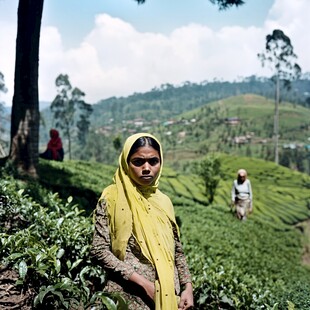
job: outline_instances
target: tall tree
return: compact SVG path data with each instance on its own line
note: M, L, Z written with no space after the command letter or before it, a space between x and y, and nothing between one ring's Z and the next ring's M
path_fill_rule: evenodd
M4 92L4 94L7 90L5 86L4 75L3 76L2 72L0 72L0 92ZM0 101L0 112L2 112L4 108L4 106L3 102Z
M39 128L39 113L38 90L38 78L39 40L44 0L19 0L18 11L18 21L16 47L15 80L11 124L11 144L9 157L19 170L33 176L37 175ZM240 0L208 0L212 3L218 5L220 10L235 6L241 6L246 1ZM146 0L134 0L139 4L143 4Z
M53 114L56 121L56 127L60 128L64 131L64 135L68 140L69 155L69 159L71 159L71 149L72 135L76 128L78 129L77 135L78 139L81 144L85 144L86 136L90 124L89 119L93 108L82 99L86 94L76 87L72 88L68 75L60 74L56 79L56 84L58 93L52 103L50 108ZM77 120L78 116L79 118L78 122Z
M223 175L223 173L221 167L221 162L219 158L215 156L206 156L202 161L194 163L194 170L201 178L204 184L205 188L205 194L210 204L213 202L218 185Z
M38 90L38 66L39 44L41 22L44 0L19 0L18 13L18 21L16 45L15 75L14 86L14 91L11 120L11 143L9 157L19 170L33 176L37 175L36 169L38 162L39 117Z
M289 88L292 80L298 78L301 73L301 67L294 61L297 57L293 50L293 47L289 37L285 35L283 31L278 29L275 29L272 34L267 35L266 38L265 52L258 54L258 57L261 61L263 66L267 64L271 69L273 73L272 80L275 85L275 100L274 123L274 160L277 165L279 162L279 114L280 92L281 86L285 88Z
M5 85L4 76L2 72L0 72L0 92L6 92L7 90Z
M81 146L85 146L86 145L86 141L89 131L90 124L90 120L89 119L93 111L93 109L91 105L82 100L81 99L78 105L80 112L79 120L78 120L76 126L77 124L78 134L77 132L78 137L78 141Z

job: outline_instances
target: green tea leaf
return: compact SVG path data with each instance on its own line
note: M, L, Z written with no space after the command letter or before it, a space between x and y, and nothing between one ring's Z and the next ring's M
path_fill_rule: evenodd
M23 259L19 264L19 269L18 267L19 272L19 276L23 279L25 279L25 277L27 273L28 269L27 264Z

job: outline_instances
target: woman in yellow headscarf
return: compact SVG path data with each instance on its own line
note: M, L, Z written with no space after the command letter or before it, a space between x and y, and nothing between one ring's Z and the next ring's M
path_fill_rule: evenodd
M131 136L126 140L123 150L119 158L119 164L113 179L113 184L104 189L96 207L96 218L93 242L92 253L106 270L108 279L105 291L110 292L119 292L128 302L129 309L146 309L165 310L190 309L193 305L193 293L190 274L182 248L179 236L179 230L175 218L173 206L169 198L158 189L158 183L162 170L163 160L162 149L158 140L152 135L145 133L140 133Z

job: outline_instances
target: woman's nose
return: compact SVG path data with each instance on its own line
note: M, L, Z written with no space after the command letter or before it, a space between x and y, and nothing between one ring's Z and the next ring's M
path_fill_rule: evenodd
M150 164L147 162L143 165L142 170L144 172L148 172L152 169L150 169Z

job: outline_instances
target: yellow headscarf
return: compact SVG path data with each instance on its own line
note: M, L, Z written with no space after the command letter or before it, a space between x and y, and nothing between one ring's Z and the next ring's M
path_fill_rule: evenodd
M173 310L178 308L175 295L174 280L174 250L175 246L172 225L177 226L173 206L169 198L158 189L158 183L162 170L163 163L162 148L158 140L153 136L147 133L139 133L129 137L126 141L122 152L119 158L119 166L114 176L114 183L105 189L100 198L106 200L109 220L109 225L112 247L112 251L119 259L124 260L126 249L130 236L133 235L140 247L143 255L149 260L156 270L158 276L158 280L155 284L156 289L155 296L155 300L156 310ZM127 158L133 144L141 137L152 137L160 146L161 169L155 181L149 186L139 186L132 182L128 174L128 167Z

